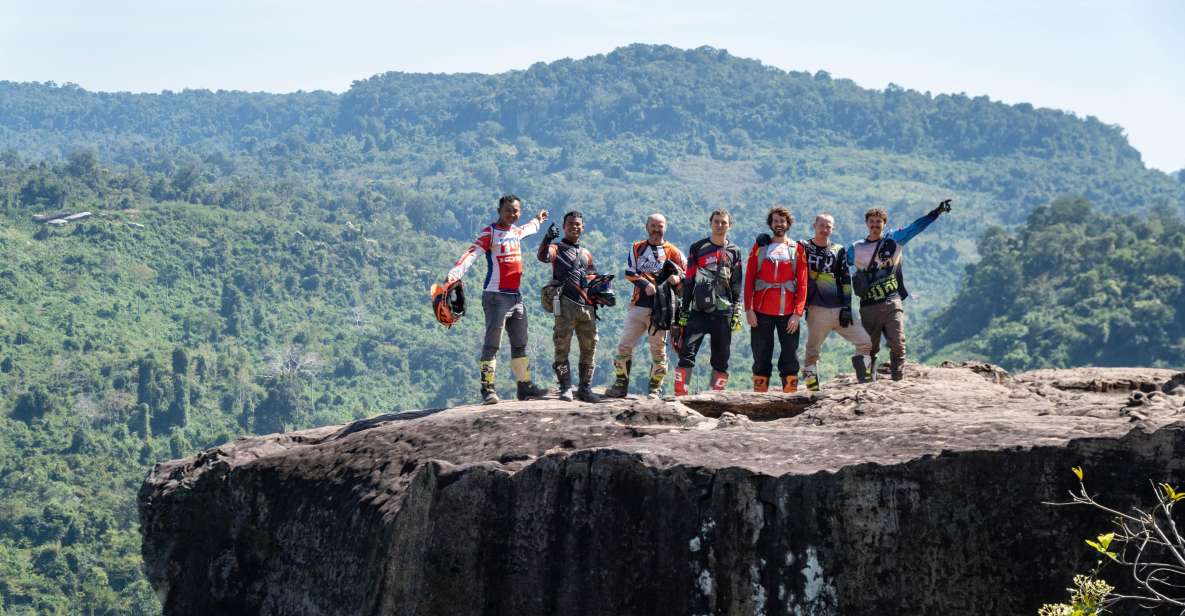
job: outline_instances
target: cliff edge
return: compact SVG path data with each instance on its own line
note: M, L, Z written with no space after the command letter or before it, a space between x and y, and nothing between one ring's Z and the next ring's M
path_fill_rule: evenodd
M1149 482L1185 478L1185 373L1148 369L1082 369L1008 374L992 365L971 363L937 368L909 365L906 381L858 385L841 376L813 395L725 392L668 400L623 400L594 405L549 400L391 414L339 426L243 439L183 459L156 464L139 494L144 561L167 614L518 615L792 614L796 615L1033 614L1041 603L1062 599L1071 573L1094 565L1081 539L1107 529L1107 517L1084 507L1047 507L1078 485L1069 468L1083 465L1091 491L1119 505L1150 502Z

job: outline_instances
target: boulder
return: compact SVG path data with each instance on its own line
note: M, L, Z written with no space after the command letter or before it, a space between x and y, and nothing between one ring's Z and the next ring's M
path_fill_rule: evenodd
M1050 507L1078 485L1070 467L1083 466L1090 491L1118 507L1152 501L1148 480L1173 482L1185 471L1185 412L1182 396L1165 393L1171 370L1083 369L1009 375L992 365L948 364L943 367L908 366L907 380L857 384L849 377L835 378L815 394L706 393L674 400L621 400L594 405L547 400L396 413L338 426L238 440L185 459L158 463L143 485L139 500L145 566L167 614L520 615L791 614L800 615L1033 614L1042 603L1063 600L1071 574L1091 569L1095 561L1082 539L1108 529L1108 517L1087 507Z

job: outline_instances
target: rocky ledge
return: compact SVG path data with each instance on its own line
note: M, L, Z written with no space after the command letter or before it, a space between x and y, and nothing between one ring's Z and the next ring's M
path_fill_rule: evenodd
M518 615L794 614L798 615L1033 614L1042 602L1061 600L1070 575L1095 563L1081 539L1107 528L1106 516L1084 507L1050 507L1077 484L1069 468L1082 465L1091 491L1121 506L1152 500L1148 482L1185 478L1185 373L1146 369L1083 369L1010 375L987 363L908 368L906 381L857 385L841 376L815 395L728 392L668 400L623 400L591 406L550 400L392 414L340 426L240 440L154 467L140 493L144 561L167 614Z

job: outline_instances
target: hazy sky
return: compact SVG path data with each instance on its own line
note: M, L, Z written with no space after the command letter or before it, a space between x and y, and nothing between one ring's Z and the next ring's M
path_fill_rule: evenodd
M685 48L710 45L787 70L823 70L878 90L891 82L920 91L957 92L1062 109L1122 126L1149 166L1169 171L1185 168L1185 7L1183 0L1058 2L952 0L945 2L768 2L683 0L666 2L569 0L550 2L415 1L207 0L202 2L107 0L67 1L0 0L0 80L74 82L90 90L239 89L281 92L318 89L344 91L353 80L392 70L416 72L495 72L525 68L534 62L595 55L632 42L663 43Z

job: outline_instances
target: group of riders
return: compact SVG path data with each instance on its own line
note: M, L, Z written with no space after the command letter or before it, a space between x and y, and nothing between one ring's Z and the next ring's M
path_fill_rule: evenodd
M679 357L674 377L674 395L684 396L704 337L710 338L711 390L726 389L732 335L748 323L753 354L752 387L757 392L769 392L775 337L781 349L777 366L782 392L796 393L799 383L798 339L804 319L807 335L803 383L808 390L818 390L820 349L831 331L836 331L855 348L851 360L858 382L874 380L882 335L888 340L891 379L902 380L906 353L902 301L908 296L902 270L903 247L951 207L948 199L907 227L887 230L888 214L883 208L870 208L864 215L868 236L846 247L831 241L835 218L823 212L814 217L812 238L794 241L788 234L796 218L785 207L770 208L765 221L770 231L759 235L746 256L728 237L733 221L729 212L720 208L709 214L710 235L692 244L686 255L665 239L668 224L663 214L651 214L645 221L646 238L633 242L626 257L625 278L634 286L614 362L614 382L602 395L619 398L628 395L634 346L645 335L652 355L647 394L657 397L668 373L667 346L669 341ZM549 216L545 209L521 227L522 203L516 195L504 195L498 202L498 220L484 228L432 292L437 320L450 326L464 311L463 275L482 254L488 266L481 297L485 318L485 335L480 357L480 392L485 405L499 402L495 387L496 357L504 331L509 336L518 400L537 399L551 392L532 381L527 355L527 312L521 293L523 239L538 232ZM616 303L611 275L598 275L591 253L580 243L585 230L583 213L571 210L563 216L561 233L552 222L538 247L537 259L552 266L552 280L541 292L543 307L554 315L554 369L561 399L597 402L602 398L591 389L597 333L597 308ZM569 360L573 333L580 349L575 390ZM854 291L859 300L859 321L854 317L851 299Z

